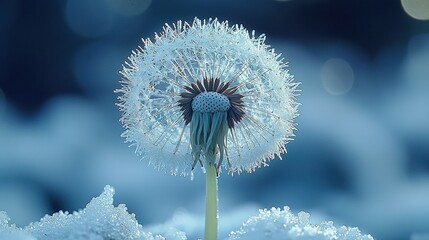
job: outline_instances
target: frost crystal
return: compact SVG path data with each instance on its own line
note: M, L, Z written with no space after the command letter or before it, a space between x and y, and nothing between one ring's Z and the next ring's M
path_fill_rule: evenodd
M229 26L227 21L221 22L216 19L207 21L197 19L191 24L179 21L172 26L166 25L161 34L155 34L154 41L147 39L143 40L144 46L134 51L121 72L123 76L122 87L116 91L120 94L118 105L123 114L121 120L125 128L123 135L130 144L136 147L136 152L158 169L175 174L187 175L198 162L202 164L211 163L217 165L218 171L223 165L230 173L246 171L251 172L262 166L266 166L268 161L287 151L284 145L292 139L295 128L294 119L297 115L297 104L295 100L297 83L293 82L293 76L289 74L283 59L265 44L265 35L255 37L255 33L250 34L244 27L239 25Z
M29 240L101 240L105 239L114 240L162 240L167 239L162 236L142 231L142 227L137 221L134 214L128 213L125 205L121 204L116 207L113 204L114 189L110 186L106 186L103 193L98 197L92 199L85 209L70 214L66 212L61 211L50 216L45 216L38 222L32 223L25 228L21 229L9 224L9 219L5 213L0 213L0 240L6 239ZM183 232L169 232L169 239L187 240Z
M334 227L333 222L324 222L318 225L310 224L310 214L303 212L299 212L296 217L287 206L283 208L285 209L273 208L270 210L260 210L259 216L252 217L237 231L231 232L229 238L231 240L244 239L248 240L277 239L287 239L294 240L294 239L319 240L374 240L370 235L362 235L358 228L352 228L343 226L339 228Z

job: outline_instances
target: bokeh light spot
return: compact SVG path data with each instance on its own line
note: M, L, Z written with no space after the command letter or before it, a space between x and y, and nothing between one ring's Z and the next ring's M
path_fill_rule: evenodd
M403 8L408 15L418 20L428 20L429 18L429 0L401 0L401 3Z
M109 9L106 1L102 0L69 0L66 5L65 14L66 20L68 25L75 33L85 37L91 37L89 38L99 37L109 32L112 26L113 20L113 15Z
M342 59L333 58L325 62L322 68L321 75L322 82L325 90L331 94L336 95L341 95L345 94L352 88L354 80L354 73L352 68L349 63Z
M127 16L132 16L140 14L147 10L150 5L152 1L153 0L108 0L109 7L114 11L120 14Z

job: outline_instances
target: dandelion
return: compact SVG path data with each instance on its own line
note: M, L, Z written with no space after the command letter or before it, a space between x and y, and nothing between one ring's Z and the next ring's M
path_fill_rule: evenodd
M136 147L136 152L158 169L173 174L188 175L198 164L206 169L207 181L206 236L208 240L207 218L217 218L217 177L224 168L230 173L252 172L262 166L267 166L267 162L286 152L285 144L292 139L295 128L294 119L297 115L297 104L295 100L297 83L293 82L293 76L289 74L286 62L266 44L264 35L256 37L254 31L250 34L244 27L239 25L229 26L227 21L221 22L216 19L205 21L196 18L192 24L179 21L171 26L166 24L161 34L155 33L154 41L144 38L144 46L134 51L121 72L123 76L122 88L116 91L120 94L118 104L122 113L121 121L125 128L123 135L127 141Z

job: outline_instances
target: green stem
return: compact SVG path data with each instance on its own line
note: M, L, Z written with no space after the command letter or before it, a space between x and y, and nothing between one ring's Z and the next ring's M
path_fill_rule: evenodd
M206 166L206 206L205 229L205 240L217 240L218 222L218 207L217 209L218 202L217 191L218 193L217 182L217 174L215 165L208 163Z

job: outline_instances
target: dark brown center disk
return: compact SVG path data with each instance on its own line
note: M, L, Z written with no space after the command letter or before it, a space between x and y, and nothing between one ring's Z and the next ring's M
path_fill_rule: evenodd
M192 120L193 111L192 108L192 102L195 97L199 94L205 92L216 92L223 95L227 97L230 102L230 107L227 112L227 120L229 128L234 128L234 125L242 120L244 116L245 112L244 113L243 95L235 92L237 92L238 87L230 87L231 82L220 82L219 78L214 79L212 78L208 79L204 78L202 82L201 81L197 81L189 86L184 87L184 92L180 93L181 99L177 101L179 106L186 125L188 125Z

